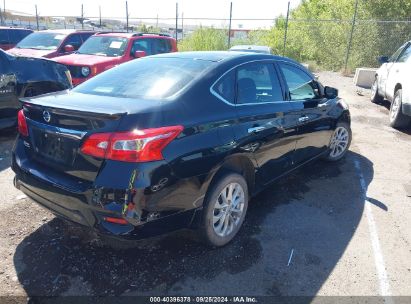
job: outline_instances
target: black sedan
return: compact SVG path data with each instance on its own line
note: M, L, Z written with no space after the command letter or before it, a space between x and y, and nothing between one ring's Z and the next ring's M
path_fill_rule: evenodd
M245 218L250 197L280 177L317 158L336 161L345 156L351 141L350 116L347 104L337 96L337 90L330 87L324 87L300 64L287 58L269 55L234 52L189 52L152 56L121 65L90 80L70 91L37 98L25 99L23 108L19 113L19 135L14 149L12 167L16 174L15 185L35 201L63 218L94 229L100 233L127 239L138 239L182 228L196 228L205 241L214 246L223 246L237 234Z
M22 57L17 57L0 50L0 129L14 126L17 122L17 113L21 106L18 100L21 97L28 97L67 89L71 88L71 77L66 67L51 60Z

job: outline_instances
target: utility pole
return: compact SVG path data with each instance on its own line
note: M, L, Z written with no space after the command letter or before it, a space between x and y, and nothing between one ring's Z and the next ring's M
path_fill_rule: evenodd
M354 13L351 30L349 39L347 49L345 61L345 70L344 72L348 71L347 70L348 63L351 46L352 42L353 34L354 31L357 14L358 2L358 0L356 0L355 4Z
M286 47L287 35L288 30L289 14L290 6L290 2L288 2L288 6L287 11L286 20L284 36L283 51L283 56L285 56Z
M176 1L176 19L175 30L175 34L176 44L178 40L178 4Z
M228 49L230 48L231 40L231 31L232 15L232 2L230 2L230 15L229 22L228 37Z
M37 30L39 30L39 19L38 15L37 4L35 6L36 20Z
M129 29L129 20L128 7L128 3L126 0L126 30L128 33Z
M83 30L84 28L84 14L83 3L81 6L81 26Z
M99 6L99 23L100 29L102 26L101 11L101 6Z
M3 0L3 10L4 16L5 18L6 8L6 2L7 1Z

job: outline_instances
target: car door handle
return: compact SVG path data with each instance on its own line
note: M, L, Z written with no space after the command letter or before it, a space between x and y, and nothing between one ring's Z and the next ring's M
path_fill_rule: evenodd
M262 131L266 128L265 127L259 126L255 127L253 127L248 129L248 133L257 133Z
M299 118L298 121L300 122L304 122L309 120L309 117L307 116L303 116Z

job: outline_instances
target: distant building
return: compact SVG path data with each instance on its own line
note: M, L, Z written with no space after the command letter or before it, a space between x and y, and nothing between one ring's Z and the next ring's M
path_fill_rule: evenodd
M252 31L248 29L244 29L240 28L242 29L231 29L230 32L230 37L234 39L244 39L248 38L249 32Z

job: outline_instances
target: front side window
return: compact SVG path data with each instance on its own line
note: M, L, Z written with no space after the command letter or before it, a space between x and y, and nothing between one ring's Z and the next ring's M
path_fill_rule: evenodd
M409 45L402 53L398 59L397 62L406 62L410 57L411 59L411 45Z
M46 32L36 32L29 35L19 42L16 46L16 48L26 48L30 49L49 50L54 50L58 48L67 35L63 34Z
M160 58L147 57L137 60L133 60L118 66L94 77L73 89L74 92L96 95L131 98L154 99L164 99L180 91L196 79L207 69L213 64L208 61L204 61L181 58Z
M122 56L127 46L127 38L116 37L102 36L93 36L86 40L83 45L79 48L78 53L81 54L85 54L111 57Z
M80 34L74 34L70 36L69 36L65 42L64 41L64 45L72 45L76 51L77 51L82 44L82 40ZM64 52L64 48L62 51Z
M237 99L237 104L261 103L270 102L283 101L283 96L279 80L274 69L273 64L265 63L250 63L237 68L237 81L236 85Z
M395 62L403 50L406 45L405 43L404 45L403 45L389 58L389 62Z
M308 100L320 97L318 92L318 88L315 81L306 73L302 70L297 67L288 64L280 63L279 65L283 74L289 90L289 96L290 100Z
M146 56L152 55L151 45L152 39L148 39L147 38L143 39L136 39L133 43L131 51L131 55L132 55L137 51L144 51L146 54Z

